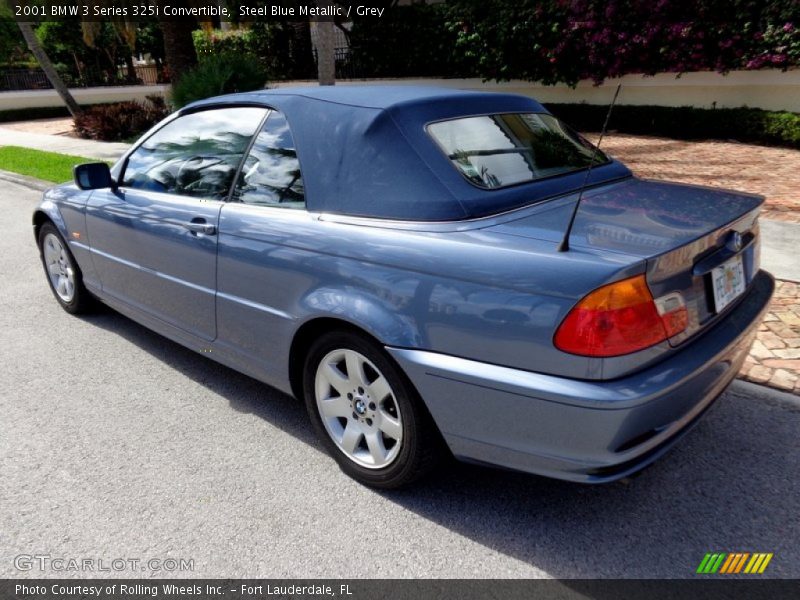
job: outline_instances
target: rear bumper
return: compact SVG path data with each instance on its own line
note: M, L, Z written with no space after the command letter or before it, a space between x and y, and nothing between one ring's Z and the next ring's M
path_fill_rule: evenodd
M628 377L607 381L582 381L523 371L425 351L387 348L418 389L456 458L568 480L592 483L611 481L633 474L663 455L699 418L734 379L744 361L774 289L774 279L765 272L758 273L747 295L727 317L664 361Z

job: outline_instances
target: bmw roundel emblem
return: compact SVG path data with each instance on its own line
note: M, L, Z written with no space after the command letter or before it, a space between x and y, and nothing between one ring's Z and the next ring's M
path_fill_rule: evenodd
M743 246L743 237L741 233L737 231L733 231L729 239L729 246L733 251L737 252L741 250Z

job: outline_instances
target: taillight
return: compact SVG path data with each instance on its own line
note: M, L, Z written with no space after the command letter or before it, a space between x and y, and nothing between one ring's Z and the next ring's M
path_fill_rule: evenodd
M674 292L653 300L657 310L662 320L665 330L667 339L685 330L688 325L688 315L683 297L680 293Z
M654 301L643 274L598 288L583 298L568 314L557 330L554 340L556 347L565 352L586 356L607 357L629 354L657 344L683 331L688 323L688 316L682 297L677 292Z

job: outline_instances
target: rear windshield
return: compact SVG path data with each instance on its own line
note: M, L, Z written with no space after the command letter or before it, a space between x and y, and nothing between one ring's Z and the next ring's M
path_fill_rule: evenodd
M468 117L439 122L428 125L428 132L440 146L457 169L472 183L483 188L499 188L564 174L588 167L595 151L595 164L608 162L608 158L578 134L551 115L536 113L515 113Z

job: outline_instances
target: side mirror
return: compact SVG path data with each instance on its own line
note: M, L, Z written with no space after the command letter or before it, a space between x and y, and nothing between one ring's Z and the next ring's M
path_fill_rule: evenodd
M77 186L82 190L89 190L109 188L116 188L116 183L111 175L109 167L106 163L99 162L78 165L73 168L74 179Z

